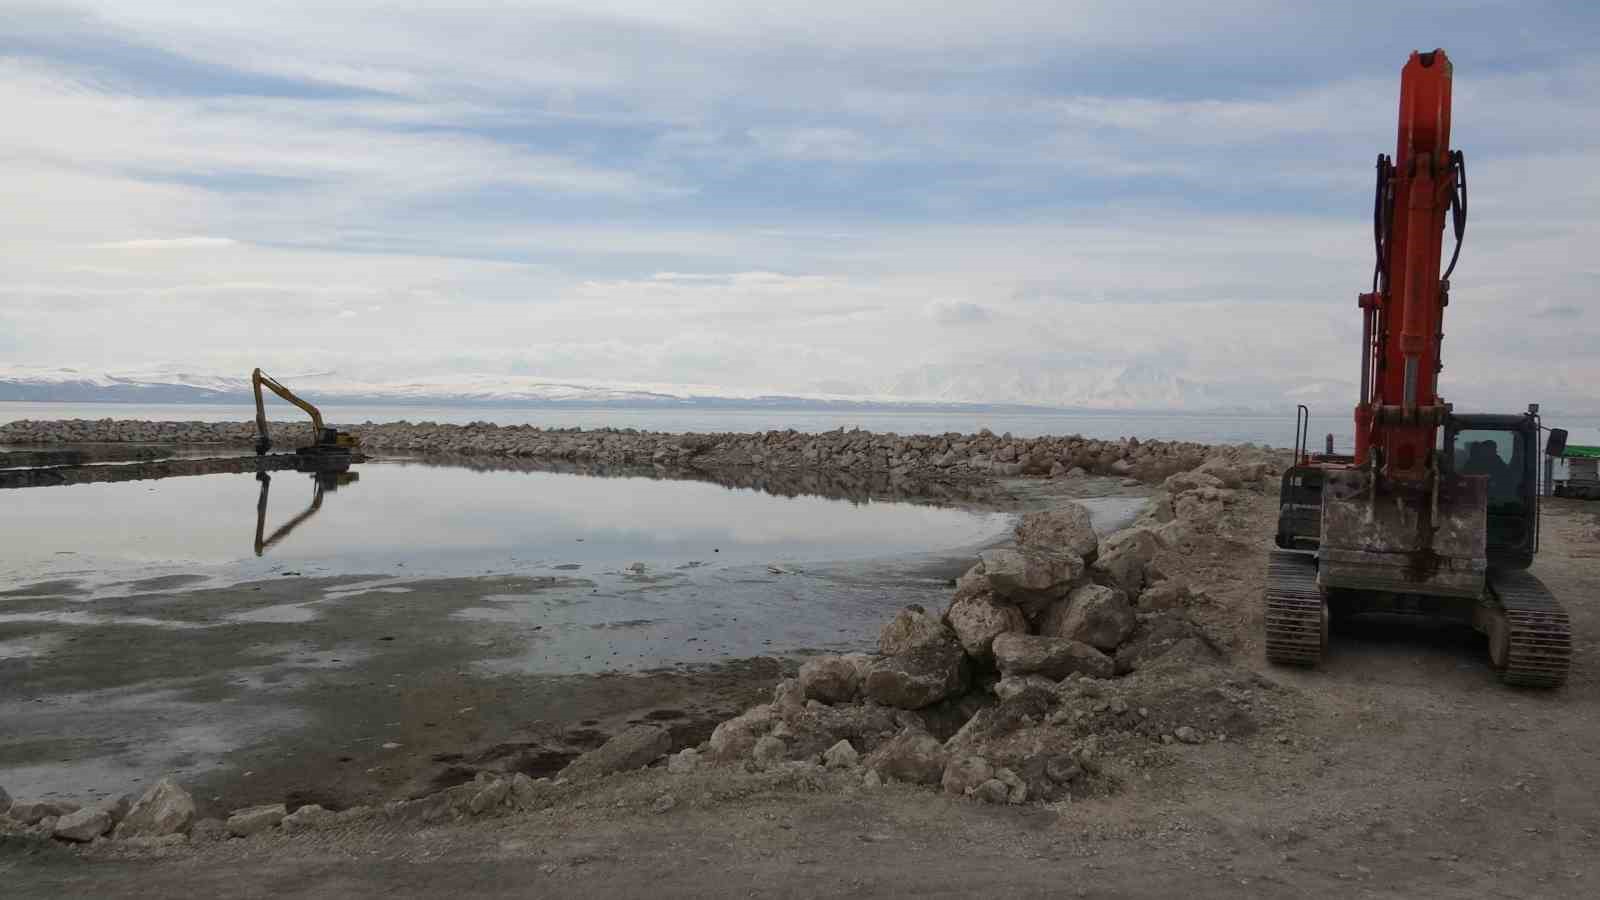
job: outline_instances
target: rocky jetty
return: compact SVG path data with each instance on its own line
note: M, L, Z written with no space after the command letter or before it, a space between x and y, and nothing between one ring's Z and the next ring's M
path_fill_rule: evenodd
M481 422L463 425L401 422L337 426L356 435L366 452L542 459L584 463L709 469L739 467L773 470L823 470L873 473L926 480L954 480L1025 475L1058 477L1085 473L1125 477L1151 482L1197 467L1208 458L1209 446L1187 442L1091 439L1078 436L1015 437L983 430L975 434L903 435L851 429L812 434L792 430L751 433L668 433L623 429L544 429L523 425L504 426ZM102 420L16 421L0 426L0 444L27 445L133 443L243 447L255 442L254 422L162 422L106 419ZM274 422L270 428L274 444L287 448L310 440L306 423Z

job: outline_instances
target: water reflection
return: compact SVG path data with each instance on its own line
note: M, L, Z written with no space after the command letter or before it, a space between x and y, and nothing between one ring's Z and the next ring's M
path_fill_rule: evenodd
M280 526L269 536L264 536L267 510L272 479L267 472L258 472L255 477L260 484L254 542L254 552L257 557L263 556L266 551L286 538L297 528L318 513L322 506L324 495L349 485L359 480L359 473L348 471L347 467L338 469L320 469L310 473L313 486L312 500L309 507Z

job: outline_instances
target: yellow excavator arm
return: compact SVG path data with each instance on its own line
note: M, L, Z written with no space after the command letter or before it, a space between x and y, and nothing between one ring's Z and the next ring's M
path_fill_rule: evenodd
M325 426L320 412L316 406L300 398L283 385L263 372L259 367L252 371L252 385L254 396L258 434L255 448L258 455L264 455L271 447L262 389L263 385L284 400L303 410L311 417L312 435L311 448L348 449L354 446L354 439L346 433L329 434Z

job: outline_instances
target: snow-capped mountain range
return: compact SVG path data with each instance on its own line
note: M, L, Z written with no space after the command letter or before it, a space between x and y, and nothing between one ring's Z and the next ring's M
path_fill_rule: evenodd
M281 372L281 381L315 402L375 405L654 407L757 408L761 407L922 409L959 408L1190 412L1281 413L1301 402L1320 412L1353 405L1355 385L1328 379L1200 381L1150 365L1081 369L1064 368L1027 370L982 364L958 367L927 367L907 373L881 389L842 393L731 389L706 385L622 383L516 375L439 375L406 380L372 380L331 372ZM224 375L174 368L122 372L24 366L0 366L0 401L184 403L250 402L249 375ZM1585 414L1588 405L1560 402L1544 384L1546 406ZM1521 407L1504 403L1473 405L1477 409Z

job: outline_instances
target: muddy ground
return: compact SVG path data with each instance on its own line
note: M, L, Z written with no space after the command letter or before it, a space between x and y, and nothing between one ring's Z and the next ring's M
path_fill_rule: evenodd
M1245 529L1200 548L1186 574L1212 601L1203 618L1231 636L1233 661L1277 683L1295 714L1245 740L1172 748L1170 765L1123 772L1123 790L1113 796L1054 806L991 807L898 785L872 790L844 777L747 774L727 767L678 777L659 770L614 777L565 793L550 809L432 828L396 822L354 823L343 829L130 853L107 848L76 852L45 845L10 846L0 856L0 879L19 896L111 894L168 897L175 886L200 895L341 897L353 895L594 896L813 896L817 895L1184 896L1573 897L1600 894L1600 750L1597 674L1600 506L1560 500L1547 504L1542 550L1535 570L1572 611L1576 647L1573 678L1563 690L1545 693L1505 689L1487 666L1483 641L1467 629L1396 622L1359 622L1336 636L1325 667L1311 672L1267 667L1259 645L1259 601L1275 503L1269 496L1250 496Z

